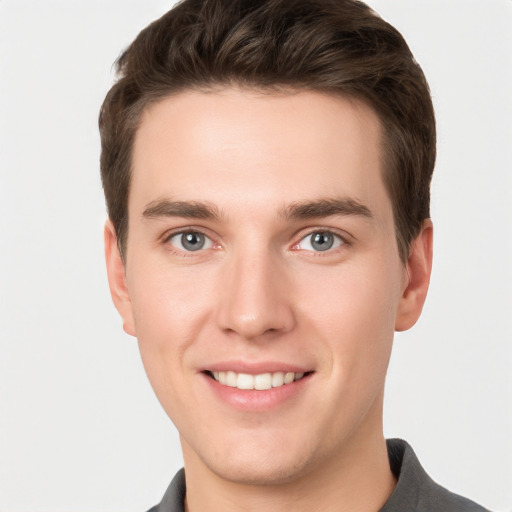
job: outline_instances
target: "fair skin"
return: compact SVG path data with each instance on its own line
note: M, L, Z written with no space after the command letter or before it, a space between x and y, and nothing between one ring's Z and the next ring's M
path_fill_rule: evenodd
M134 145L132 182L129 200L129 227L125 261L120 256L111 222L105 228L107 266L112 295L127 333L137 337L146 372L162 405L180 433L187 479L186 507L190 511L229 511L336 510L375 511L384 505L396 483L389 466L382 428L383 387L395 330L409 329L419 317L427 291L431 267L432 225L427 219L413 244L407 263L399 259L391 204L382 181L380 121L372 109L362 103L313 92L265 94L233 87L209 92L184 92L156 103L144 112ZM238 389L257 385L265 389Z

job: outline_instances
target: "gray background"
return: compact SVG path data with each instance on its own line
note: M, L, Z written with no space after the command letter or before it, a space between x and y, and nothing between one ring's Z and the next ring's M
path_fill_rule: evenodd
M102 229L105 215L98 169L99 141L96 125L98 108L112 80L111 65L119 53L147 23L165 12L172 3L159 0L45 0L0 0L0 511L5 512L75 512L144 511L159 500L181 460L177 434L158 404L144 375L135 340L125 335L109 297L103 260ZM388 382L385 415L385 435L405 437L414 447L427 471L443 484L498 511L512 510L512 257L512 126L512 1L504 0L469 1L374 0L369 3L403 33L430 81L439 123L439 157L432 193L435 234L435 262L431 290L422 319L412 331L397 336Z

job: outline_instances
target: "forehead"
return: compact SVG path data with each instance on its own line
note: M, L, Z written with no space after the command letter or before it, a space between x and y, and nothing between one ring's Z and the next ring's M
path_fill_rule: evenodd
M382 180L381 145L381 126L377 114L365 104L357 100L308 91L286 94L268 94L234 87L212 92L188 91L165 99L149 107L143 114L135 139L132 163L133 171L130 196L130 210L142 211L145 204L160 197L170 197L181 200L212 200L221 205L259 201L264 194L267 204L313 199L317 197L348 196L367 201L386 198Z

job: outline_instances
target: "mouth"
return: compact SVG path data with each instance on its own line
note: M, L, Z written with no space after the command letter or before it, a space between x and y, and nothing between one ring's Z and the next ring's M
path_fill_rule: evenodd
M259 390L263 391L288 385L292 383L301 380L313 372L271 372L256 374L239 373L232 371L206 371L205 373L211 378L220 384L224 386L235 388L242 390Z

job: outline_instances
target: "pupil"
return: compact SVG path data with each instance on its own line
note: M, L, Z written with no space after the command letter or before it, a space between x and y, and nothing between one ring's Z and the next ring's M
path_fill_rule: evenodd
M204 245L205 241L203 235L199 233L186 233L182 235L181 240L183 247L187 250L191 251L195 251L200 250Z
M313 248L319 251L324 251L329 249L333 246L334 240L333 235L329 233L315 233L312 238L312 242L311 243Z

